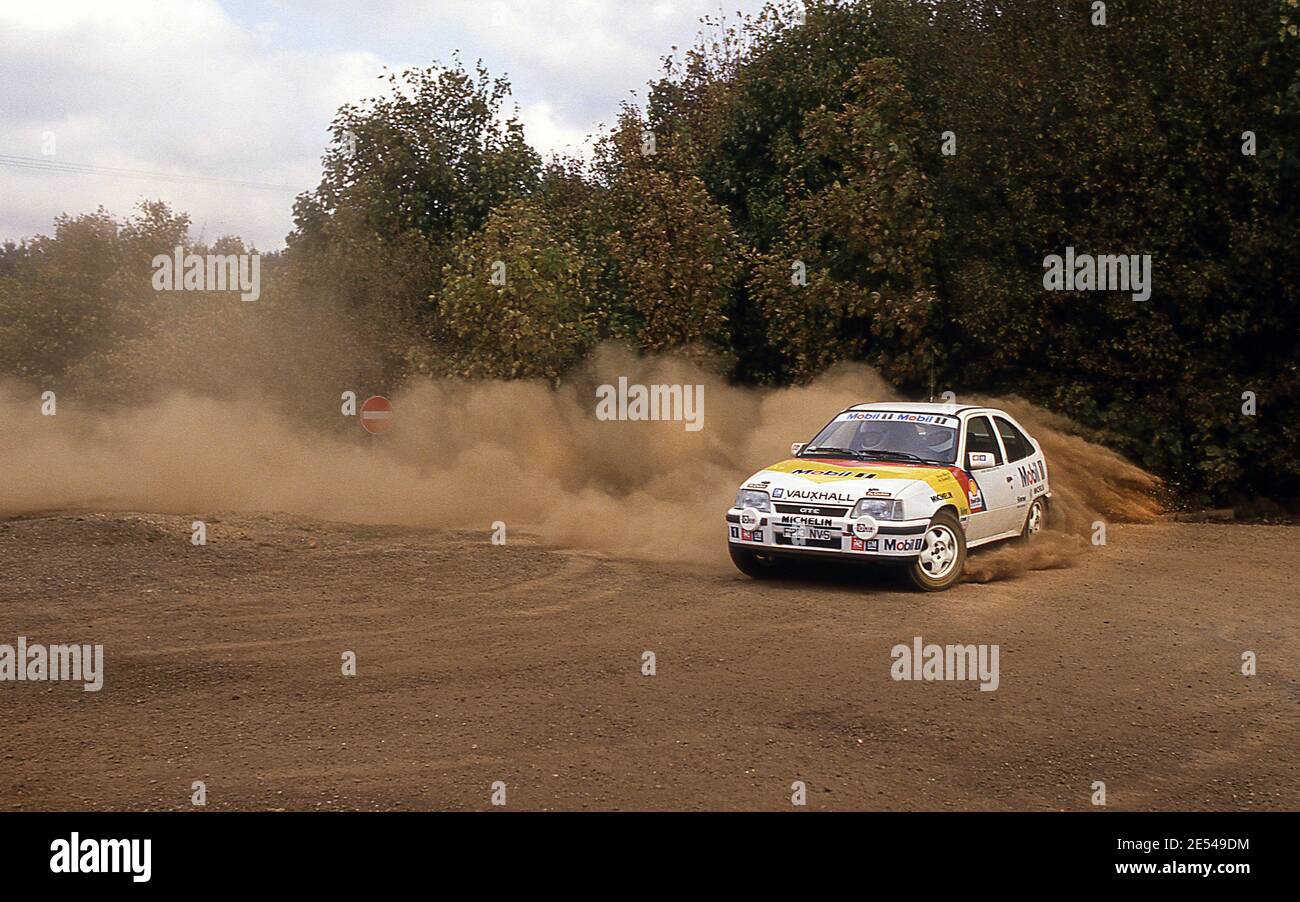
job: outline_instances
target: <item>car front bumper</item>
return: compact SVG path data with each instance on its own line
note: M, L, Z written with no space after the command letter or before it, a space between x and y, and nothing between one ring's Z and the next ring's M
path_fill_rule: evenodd
M747 548L763 553L805 555L843 555L859 558L890 560L908 560L916 557L924 546L924 535L929 524L929 520L879 521L878 533L870 538L862 538L853 534L852 526L855 521L847 517L812 517L771 512L761 514L759 525L753 530L746 530L740 524L740 509L733 508L726 513L728 541L733 546Z

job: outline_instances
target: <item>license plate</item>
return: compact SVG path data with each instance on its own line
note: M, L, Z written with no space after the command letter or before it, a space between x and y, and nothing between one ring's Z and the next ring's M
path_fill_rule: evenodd
M839 533L833 529L815 528L803 526L786 526L778 529L774 537L777 544L788 546L839 549L841 546Z

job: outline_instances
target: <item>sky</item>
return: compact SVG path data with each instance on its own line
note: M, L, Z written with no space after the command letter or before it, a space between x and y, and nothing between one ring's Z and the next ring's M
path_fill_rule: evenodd
M645 98L645 84L660 73L664 54L693 44L702 17L758 12L762 0L254 0L0 0L0 236L0 242L51 233L56 215L92 212L101 206L122 219L143 199L161 199L190 215L196 241L236 234L265 251L280 248L291 226L294 195L317 186L330 123L338 106L379 94L383 71L449 61L456 50L467 65L481 58L493 75L508 75L529 142L541 152L583 152L589 136L615 119L621 101Z

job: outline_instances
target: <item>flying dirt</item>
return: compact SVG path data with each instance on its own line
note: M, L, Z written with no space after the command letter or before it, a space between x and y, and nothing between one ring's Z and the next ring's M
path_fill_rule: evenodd
M275 512L356 523L487 529L494 521L532 532L549 544L650 561L729 567L720 522L740 477L784 455L792 441L805 440L842 408L859 402L897 399L896 392L870 368L842 364L808 386L774 389L737 388L689 360L640 357L605 346L576 377L557 388L537 382L417 380L394 395L397 429L370 441L356 428L341 432L339 408L306 411L251 391L236 401L173 395L153 403L107 413L81 410L74 399L60 401L55 416L42 416L37 395L9 386L0 395L0 414L9 426L0 437L6 479L0 489L0 516L61 509L142 510L202 517L220 511ZM1042 442L1052 467L1056 533L1031 554L994 551L972 558L969 579L987 580L1022 570L1064 566L1078 557L1093 522L1145 522L1157 515L1156 479L1108 450L1083 440L1069 422L1013 398L998 400ZM702 385L702 428L695 432L674 421L634 422L596 418L597 388L620 379L643 385Z

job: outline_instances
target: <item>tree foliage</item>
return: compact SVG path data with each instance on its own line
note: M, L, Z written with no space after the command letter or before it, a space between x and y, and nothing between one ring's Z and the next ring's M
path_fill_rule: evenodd
M257 317L227 307L163 312L147 285L147 262L158 244L185 243L186 219L152 205L120 225L104 212L57 221L54 235L0 248L0 357L6 373L37 381L83 377L104 385L139 384L150 359L168 361L222 331L270 358L258 335L309 334L312 315L345 322L365 382L388 385L413 372L557 379L598 342L613 339L650 352L703 348L731 363L737 381L778 384L808 380L839 360L866 360L913 394L1016 393L1073 417L1198 500L1300 496L1300 257L1292 246L1300 229L1300 7L1292 0L1111 0L1104 25L1086 0L779 0L754 18L707 20L698 44L668 58L642 109L627 105L587 159L552 159L544 167L509 109L509 84L458 63L389 74L382 97L339 110L318 188L298 198L288 250L274 261L270 302ZM1046 290L1044 261L1069 247L1081 254L1151 255L1151 299L1115 292ZM1247 391L1257 398L1256 416L1242 413Z
M324 158L322 179L316 190L299 198L295 206L295 230L289 237L290 259L305 290L340 298L362 321L383 322L387 331L396 330L426 344L441 337L434 301L453 247L483 227L492 209L535 190L541 160L525 140L521 122L505 108L511 91L506 79L491 77L480 64L471 73L457 60L452 64L388 73L384 95L339 109L332 126L332 143ZM382 367L388 378L400 377L403 348L395 348Z
M533 200L519 200L492 212L484 228L461 244L445 270L438 311L453 342L448 354L453 371L463 376L541 377L556 379L597 341L599 321L592 303L587 262L576 246L556 233L544 210Z

